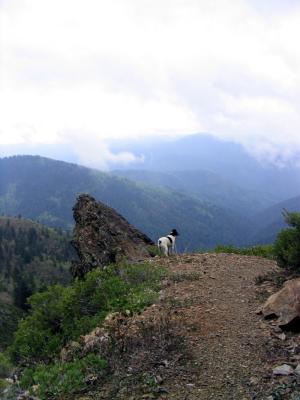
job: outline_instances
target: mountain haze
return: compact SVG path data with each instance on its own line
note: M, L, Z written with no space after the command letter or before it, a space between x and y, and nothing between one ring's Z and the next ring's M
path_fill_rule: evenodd
M217 174L208 170L188 170L170 171L164 172L148 170L123 170L111 171L116 175L125 177L135 181L149 184L155 186L160 186L189 194L193 194L203 201L207 201L223 208L229 209L233 212L248 216L255 214L260 210L263 210L275 202L271 197L259 192L250 191L237 185Z
M253 236L253 240L257 243L271 243L275 240L277 235L279 231L287 227L282 214L284 210L295 212L300 212L300 195L276 204L266 209L254 216L253 223L257 227L255 232Z
M262 200L269 200L274 203L299 195L300 187L300 168L291 161L283 162L279 157L270 162L261 158L260 162L240 144L229 141L221 140L211 135L202 133L188 136L174 140L158 139L150 141L137 141L112 143L111 149L115 151L130 151L144 161L131 162L130 169L147 170L165 172L183 170L205 170L211 172L249 192L255 192L261 195ZM114 169L129 169L121 165L114 165Z
M113 155L126 151L136 156L128 163L120 162L118 157L112 157L105 162L109 171L122 170L144 170L166 174L181 171L204 171L216 176L228 185L244 190L256 201L260 202L264 208L276 203L299 195L300 187L300 166L292 158L285 160L279 157L266 158L257 150L250 153L242 145L229 140L222 140L212 135L205 133L200 133L179 138L158 137L145 139L141 138L134 140L110 140L106 142L109 150ZM11 154L38 154L53 159L57 159L84 165L97 167L97 160L91 160L89 165L89 158L87 154L83 162L71 147L63 144L31 145L26 143L21 145L1 146L0 155ZM99 165L103 165L100 149L99 154Z

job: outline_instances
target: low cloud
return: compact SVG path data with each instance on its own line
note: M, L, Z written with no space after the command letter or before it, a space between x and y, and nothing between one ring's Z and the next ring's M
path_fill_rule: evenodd
M142 156L137 156L129 151L114 152L110 150L108 143L100 139L97 134L93 132L88 132L84 137L81 132L70 131L61 136L64 138L62 142L65 148L67 145L72 151L74 157L78 163L89 167L103 170L107 170L115 164L121 165L119 164L127 165L133 162L142 162L143 160Z
M241 143L256 157L281 164L298 158L300 150L300 58L298 39L300 32L300 6L298 1L218 0L213 2L194 0L181 1L137 0L120 1L88 0L83 7L82 2L67 0L54 0L48 3L35 0L0 1L1 45L0 107L1 111L0 144L69 144L84 164L104 168L116 161L130 162L136 160L135 155L128 153L113 154L106 145L110 139L141 138L159 136L171 137L198 132L209 132L216 136Z

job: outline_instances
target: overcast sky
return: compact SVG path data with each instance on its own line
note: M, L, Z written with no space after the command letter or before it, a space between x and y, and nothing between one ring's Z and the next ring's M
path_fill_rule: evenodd
M128 153L112 154L107 146L108 139L140 138L157 135L174 136L207 131L219 137L241 142L257 155L278 156L288 159L300 151L300 0L294 0L39 0L0 0L0 147L5 150L7 144L55 144L68 145L85 164L103 167L106 160L120 159L129 163L135 156Z

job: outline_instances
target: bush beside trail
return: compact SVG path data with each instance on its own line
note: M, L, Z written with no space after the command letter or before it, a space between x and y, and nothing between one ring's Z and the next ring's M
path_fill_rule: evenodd
M300 272L300 213L284 211L283 215L286 222L290 227L281 231L278 235L277 239L274 246L274 251L278 265L283 268L287 268L295 272Z
M222 245L218 245L214 250L215 253L222 253L235 254L252 256L265 257L263 258L274 259L275 257L274 250L274 246L271 244L267 245L259 245L248 247L238 248L238 247L226 245L226 246Z
M123 311L136 312L141 310L155 301L159 287L159 283L164 273L162 269L154 268L148 263L132 265L125 264L119 265L112 265L103 270L97 269L88 273L84 280L77 280L67 288L56 284L44 292L35 294L28 299L31 308L26 318L21 321L10 350L14 360L23 363L32 363L55 358L59 351L68 341L73 340L90 331L101 323L109 312Z

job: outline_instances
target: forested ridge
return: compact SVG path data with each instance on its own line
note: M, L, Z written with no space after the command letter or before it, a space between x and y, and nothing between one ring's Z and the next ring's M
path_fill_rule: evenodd
M62 231L45 227L35 222L23 218L20 216L16 218L0 217L0 301L1 305L0 324L0 336L9 339L10 329L12 329L21 313L26 310L28 306L26 300L33 293L44 289L50 284L58 283L67 284L70 280L69 267L73 252L70 242L70 234L66 233Z

